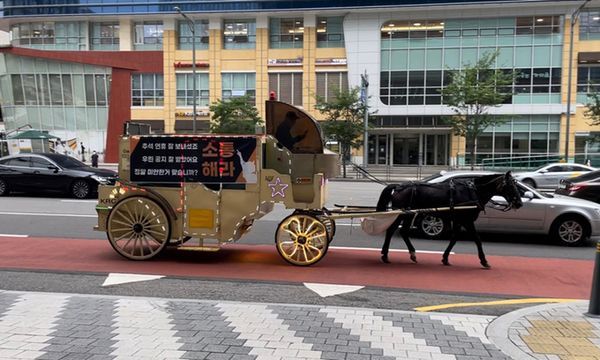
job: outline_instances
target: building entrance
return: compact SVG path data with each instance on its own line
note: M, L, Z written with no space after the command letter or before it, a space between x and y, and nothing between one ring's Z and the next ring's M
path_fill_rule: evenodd
M449 149L449 134L412 134L375 134L369 136L368 151L368 161L369 165L390 165L395 166L418 165L448 165Z

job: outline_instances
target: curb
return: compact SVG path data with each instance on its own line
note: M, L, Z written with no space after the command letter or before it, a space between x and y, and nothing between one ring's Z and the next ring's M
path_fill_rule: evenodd
M536 360L537 358L532 355L527 353L518 346L512 342L508 333L510 326L521 318L533 313L561 307L567 307L574 303L589 303L585 300L581 300L571 302L556 304L557 303L539 305L516 310L496 318L489 324L486 330L486 335L493 344L505 354L514 359L521 360Z

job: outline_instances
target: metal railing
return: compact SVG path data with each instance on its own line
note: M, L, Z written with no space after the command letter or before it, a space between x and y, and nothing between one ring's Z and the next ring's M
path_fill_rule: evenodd
M480 164L483 169L525 169L536 168L554 162L560 162L562 158L559 154L549 154L545 155L521 156L486 158L482 159Z

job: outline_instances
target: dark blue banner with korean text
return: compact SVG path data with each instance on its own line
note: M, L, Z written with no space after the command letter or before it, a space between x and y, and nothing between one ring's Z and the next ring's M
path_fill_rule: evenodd
M214 183L238 183L247 184L256 183L257 178L256 169L256 137L242 136L225 136L205 137L183 136L131 136L130 180L134 182L168 183L187 182Z

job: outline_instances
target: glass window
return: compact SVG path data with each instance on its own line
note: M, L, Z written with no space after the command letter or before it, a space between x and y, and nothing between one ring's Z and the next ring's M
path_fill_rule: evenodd
M53 165L47 160L42 158L34 157L30 157L31 163L31 167L38 168L43 168L45 169Z
M144 73L146 74L136 74L132 75L132 106L163 106L164 102L164 97L163 74Z
M177 101L177 106L193 106L194 102L193 79L193 73L176 73ZM209 106L209 73L196 73L196 106L207 107Z
M600 9L589 9L581 12L579 20L579 36L580 40L600 40Z
M302 106L302 84L303 78L302 73L269 73L269 91L275 91L279 100L291 104L298 106Z
M302 18L270 18L269 35L269 40L270 48L303 48L303 41L304 27Z
M162 49L163 35L163 25L161 21L146 21L142 22L134 22L134 46L136 50L153 49Z
M348 80L346 72L320 72L315 75L317 75L316 83L317 95L324 98L325 101L329 101L329 99L334 99L336 91L348 91Z
M222 98L223 100L235 97L249 96L253 105L255 102L255 73L222 73Z
M209 24L208 20L195 20L194 33L193 35L189 23L186 21L178 21L177 25L178 31L178 49L191 50L192 48L192 44L195 40L195 46L197 50L204 49L208 49L209 43Z
M255 48L256 38L256 24L255 20L246 19L244 20L225 20L223 33L224 37L224 49L242 49Z
M24 88L22 82L21 75L16 74L12 74L11 77L12 88L14 104L17 105L25 105Z
M343 18L344 17L317 17L317 48L339 48L344 47Z
M120 41L119 34L119 23L115 22L91 22L90 25L90 50L118 50Z

